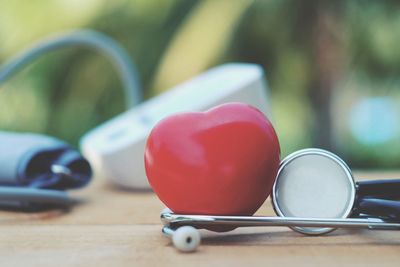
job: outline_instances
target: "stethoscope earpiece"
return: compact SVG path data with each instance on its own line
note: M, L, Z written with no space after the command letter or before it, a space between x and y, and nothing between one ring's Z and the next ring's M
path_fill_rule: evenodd
M166 226L162 228L163 233L171 238L173 244L179 251L184 252L192 252L196 250L199 246L201 242L201 237L199 231L195 228L191 226L183 226L176 229L175 230Z

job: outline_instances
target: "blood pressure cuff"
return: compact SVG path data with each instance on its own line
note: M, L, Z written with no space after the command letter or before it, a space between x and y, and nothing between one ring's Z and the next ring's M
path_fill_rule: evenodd
M55 138L43 135L35 134L3 132L0 131L0 185L13 186L21 186L37 188L55 189L62 190L79 188L84 186L90 181L92 174L91 168L87 160L83 158L81 154L66 143Z

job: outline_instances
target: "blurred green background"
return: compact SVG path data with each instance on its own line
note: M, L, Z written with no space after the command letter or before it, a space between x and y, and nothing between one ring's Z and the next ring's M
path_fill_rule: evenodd
M400 168L400 47L400 1L351 1L239 0L134 0L130 1L70 0L12 1L0 0L0 62L4 62L34 41L53 33L82 27L101 31L116 39L129 53L137 65L147 99L211 67L228 62L250 62L259 64L265 69L270 89L273 121L281 143L283 156L297 149L312 146L330 149L349 161L354 168ZM124 94L119 80L110 63L95 52L79 48L69 48L48 54L27 67L0 87L0 129L46 133L66 140L77 146L80 135L124 110Z

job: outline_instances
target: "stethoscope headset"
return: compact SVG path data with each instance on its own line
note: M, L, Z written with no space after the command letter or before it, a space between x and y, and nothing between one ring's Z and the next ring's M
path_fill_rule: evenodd
M0 145L0 203L0 207L15 209L32 210L57 207L62 209L78 202L67 195L66 190L80 188L88 184L92 176L92 171L88 161L66 143L51 137L33 134L23 134L0 132L0 144L4 144L5 148ZM52 37L43 40L29 48L5 64L0 69L0 84L4 83L7 79L27 64L48 52L66 47L77 46L82 46L95 49L110 59L121 78L125 90L128 108L134 106L142 100L140 84L135 66L124 49L112 39L100 33L89 30L77 30Z
M253 216L219 216L175 214L167 208L161 212L161 220L164 226L162 232L167 236L171 238L174 245L180 251L188 252L196 250L200 243L201 237L197 229L209 229L212 225L241 227L260 226L287 226L298 232L308 235L318 235L325 234L339 228L358 228L394 230L400 230L400 201L396 201L400 196L400 180L382 180L355 182L350 169L343 160L336 155L326 150L312 148L298 151L286 157L281 163L273 188L271 199L277 217Z

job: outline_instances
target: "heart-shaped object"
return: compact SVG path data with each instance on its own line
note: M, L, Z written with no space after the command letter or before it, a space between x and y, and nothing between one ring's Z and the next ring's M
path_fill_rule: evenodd
M280 151L278 139L272 125L262 112L251 106L240 103L229 103L213 108L206 112L196 112L176 114L162 120L152 130L147 140L145 155L145 164L146 172L150 185L163 203L175 213L190 214L231 215L250 215L254 214L270 194L276 176L280 161Z

